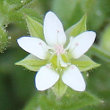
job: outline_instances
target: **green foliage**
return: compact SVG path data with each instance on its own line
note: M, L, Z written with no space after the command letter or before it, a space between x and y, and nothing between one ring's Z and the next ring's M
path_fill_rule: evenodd
M36 1L38 0L13 0L15 1L9 0L0 0L0 26L5 27L3 28L7 28L8 26L8 24L16 24L20 26L20 27L24 29L25 25L25 23L23 19L24 14L28 14L28 15L40 18L40 15L39 17L38 12L33 9L35 7L31 8L31 6L34 2L36 5ZM7 42L8 41L4 39L7 37L4 37L0 38L1 39L2 39L0 42L0 49L1 47L0 51L3 51L3 48L5 49ZM11 33L6 33L3 29L0 29L1 34L0 32L1 37L2 35L3 37L3 32L1 32L2 31L4 31L5 34L4 35L5 36Z
M89 50L88 54L92 56L96 56L103 60L107 62L110 62L110 54L108 52L96 45L92 46L93 47Z
M88 23L87 21L88 25L89 30L90 29L97 30L98 29L103 25L105 16L103 12L101 11L100 6L101 0L82 0L81 3L81 8L83 11L83 12L87 13L88 17Z
M110 25L108 25L102 34L100 42L100 46L101 48L109 53L110 53Z
M71 63L77 66L82 72L87 71L100 66L100 64L98 64L91 60L88 56L84 55L78 59L71 59Z
M110 4L109 0L101 0L100 2L99 0L99 5L102 12L109 18L110 16L110 12L109 8Z
M87 84L88 84L88 89L93 93L97 95L102 100L102 104L98 106L92 108L92 110L109 110L110 108L110 103L109 105L110 101L110 62L107 62L102 59L98 57L94 57L96 58L94 60L102 65L98 68L96 69L95 69L92 71L91 72L90 76L89 76Z
M23 70L19 65L19 67L14 65L15 62L19 59L23 58L25 56L25 52L24 52L19 48L14 48L8 47L8 49L4 52L0 54L0 100L0 110L18 110L23 108L24 107L24 103L31 98L34 93L35 88L34 87L34 79L35 73L30 73L30 71Z
M93 74L89 74L87 85L87 89L97 96L90 95L92 94L86 92L80 93L72 91L71 92L71 96L67 96L70 92L70 91L64 95L64 99L56 99L55 95L51 92L47 93L37 93L29 102L26 106L24 110L38 110L42 107L42 110L54 110L52 109L59 110L71 110L75 109L86 110L110 110L110 73L110 47L109 43L110 27L108 24L110 23L110 4L109 0L51 0L0 0L0 52L2 52L7 46L8 43L10 46L5 53L0 54L0 99L1 97L0 106L0 110L21 110L30 97L33 93L34 89L34 74L30 74L30 71L22 71L22 69L17 66L12 65L18 60L21 59L24 55L23 51L19 50L16 46L16 38L23 35L27 35L25 19L26 19L26 16L33 20L34 27L35 27L37 32L34 37L39 37L43 40L43 34L39 32L42 32L42 26L38 24L40 20L41 23L42 15L48 10L53 10L59 17L63 23L66 30L69 26L73 27L78 24L78 23L73 26L71 26L75 23L83 16L82 20L82 25L86 19L87 14L87 25L89 30L93 30L97 32L97 40L98 44L92 47L87 54L95 60L93 61L87 57L82 59L76 60L72 60L73 64L80 65L79 67L82 71L86 71L101 65L100 67L95 69L96 70L88 71ZM23 67L27 68L32 71L37 71L39 68L38 63L41 64L43 63L45 66L45 63L40 60L32 58L27 57L18 63L18 65L22 65ZM71 36L75 36L79 33L85 31L84 25L77 27L72 31L73 35ZM100 100L96 96L100 97L105 103L95 107L94 105L98 104ZM11 42L7 43L9 34L11 34L12 38ZM15 24L17 28L15 32ZM52 61L53 64L57 62ZM94 61L98 62L99 64L95 63ZM82 69L82 62L84 67ZM80 29L83 31L78 32ZM33 26L32 24L26 24ZM67 104L68 108L65 108ZM85 17L83 15L86 13ZM101 37L99 36L101 32ZM108 25L106 29L106 25Z
M1 0L0 3L0 14L1 18L0 19L0 23L1 25L8 24L13 21L15 21L15 18L17 20L21 19L22 16L19 14L19 10L25 6L26 5L30 3L31 2L33 1L31 0L24 0L24 2L23 0L19 1L21 0L10 1L12 0ZM22 1L23 1L23 2L20 2Z
M28 55L27 57L20 61L15 64L18 65L19 65L24 67L32 71L33 71L37 72L40 68L42 66L46 64L47 64L47 60L41 60L36 57L32 55Z
M3 51L6 47L7 45L8 37L6 32L1 26L0 29L0 52L4 52Z
M39 98L38 97L39 93L36 93L26 105L23 110L39 110L40 108L40 106L38 104Z
M107 62L110 62L110 36L109 38L110 32L110 25L108 25L105 29L101 35L101 38L99 42L99 47L98 45L94 45L91 49L91 52L88 53L92 54L94 53L94 55Z
M31 36L36 37L40 37L38 38L44 39L43 31L43 27L42 24L41 24L37 21L28 16L26 16L26 20L28 28L29 31Z
M24 109L25 110L36 110L37 108L41 108L41 110L53 110L51 109L60 110L74 110L72 109L76 110L80 108L82 108L86 106L95 105L100 103L100 100L90 93L88 92L81 92L83 93L74 92L73 90L69 89L68 89L66 93L61 99L57 99L55 95L54 96L53 92L49 91L46 93L41 93L36 95L38 96L34 96L32 99Z
M106 17L106 12L108 17L110 15L108 10L109 5L108 0L103 1L99 0L67 0L69 1L65 0L53 0L53 3L52 8L55 13L56 11L56 13L63 22L63 23L65 27L66 28L67 28L79 20L83 14L84 16L85 12L88 16L88 22L87 22L89 29L93 29L96 30L100 29L101 26L104 25L105 19L106 21L105 15Z

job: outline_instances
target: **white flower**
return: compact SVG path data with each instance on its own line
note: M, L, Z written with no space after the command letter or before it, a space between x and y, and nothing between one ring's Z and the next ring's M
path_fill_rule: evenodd
M74 65L69 65L63 61L61 55L67 53L65 52L70 52L72 55L74 59L76 59L82 56L92 45L94 41L96 36L95 32L89 31L84 32L73 38L71 37L68 45L64 50L64 45L66 41L66 37L62 24L55 14L52 12L48 12L45 17L44 22L44 35L46 42L46 43L40 39L35 37L22 37L17 40L18 43L20 47L24 49L26 51L41 59L46 59L48 53L55 54L57 55L58 62L59 62L61 66L66 67L66 69L61 77L63 78L61 78L63 82L74 90L79 91L84 91L86 86L85 82L81 73L78 68ZM48 65L41 67L37 74L35 78L36 88L41 91L45 90L53 86L59 79L60 75L56 71L51 68L51 65L48 64Z

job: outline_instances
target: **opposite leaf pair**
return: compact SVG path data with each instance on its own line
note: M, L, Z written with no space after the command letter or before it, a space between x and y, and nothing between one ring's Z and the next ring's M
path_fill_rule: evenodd
M57 66L59 70L61 69L63 73L62 76L56 69L52 68L54 66L50 63L40 68L35 78L35 81L37 89L41 91L45 90L53 86L58 80L61 76L61 78L63 82L74 90L79 91L84 91L86 86L85 82L81 73L79 69L74 65L69 62L65 62L63 59L63 54L66 58L70 59L72 59L68 57L72 56L72 58L77 59L81 57L92 45L94 41L96 36L95 32L89 31L84 32L73 38L73 36L70 37L70 41L66 48L63 47L65 47L66 39L67 39L61 22L53 12L48 12L45 17L44 22L44 36L47 43L47 44L42 40L38 38L32 37L22 37L17 40L18 43L21 48L35 56L43 60L48 58L48 55L51 59L53 55L56 55L57 57ZM63 71L62 68L65 68Z

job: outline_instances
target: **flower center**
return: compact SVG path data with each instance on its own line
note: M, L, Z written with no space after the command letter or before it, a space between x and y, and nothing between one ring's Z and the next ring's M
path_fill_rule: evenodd
M56 45L55 48L56 54L59 55L64 53L64 50L63 45Z

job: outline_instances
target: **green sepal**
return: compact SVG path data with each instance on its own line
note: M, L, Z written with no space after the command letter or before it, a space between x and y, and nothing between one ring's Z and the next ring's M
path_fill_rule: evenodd
M26 68L31 71L35 71L35 72L39 70L41 66L43 66L47 64L47 60L41 60L34 56L30 54L31 55L29 55L22 60L14 64L22 66Z
M81 19L81 20L74 25L67 29L66 31L66 35L70 37L73 36L74 37L83 32L86 31L86 23L87 15L85 14Z
M61 65L59 61L58 62L58 57L55 53L50 59L50 61L53 67L55 68L59 67L57 68L64 68L62 67L61 66ZM64 62L64 63L68 63L68 60L65 54L62 54L61 57Z
M53 68L57 68L58 64L57 66L57 55L56 54L54 55L50 58L50 63L52 64Z
M100 66L101 65L96 63L87 56L85 55L84 55L78 59L71 59L71 63L77 66L80 70L80 71L85 72L83 71L87 71Z
M68 56L67 58L66 53L61 55L62 59L65 63L66 63L70 62L68 60Z
M34 37L38 37L42 39L44 39L43 31L43 27L42 24L37 21L26 15L26 18L27 26L29 30L31 36Z
M57 82L52 88L52 89L55 94L57 98L61 98L65 93L67 89L67 87L63 82L61 78L60 76L60 78Z

